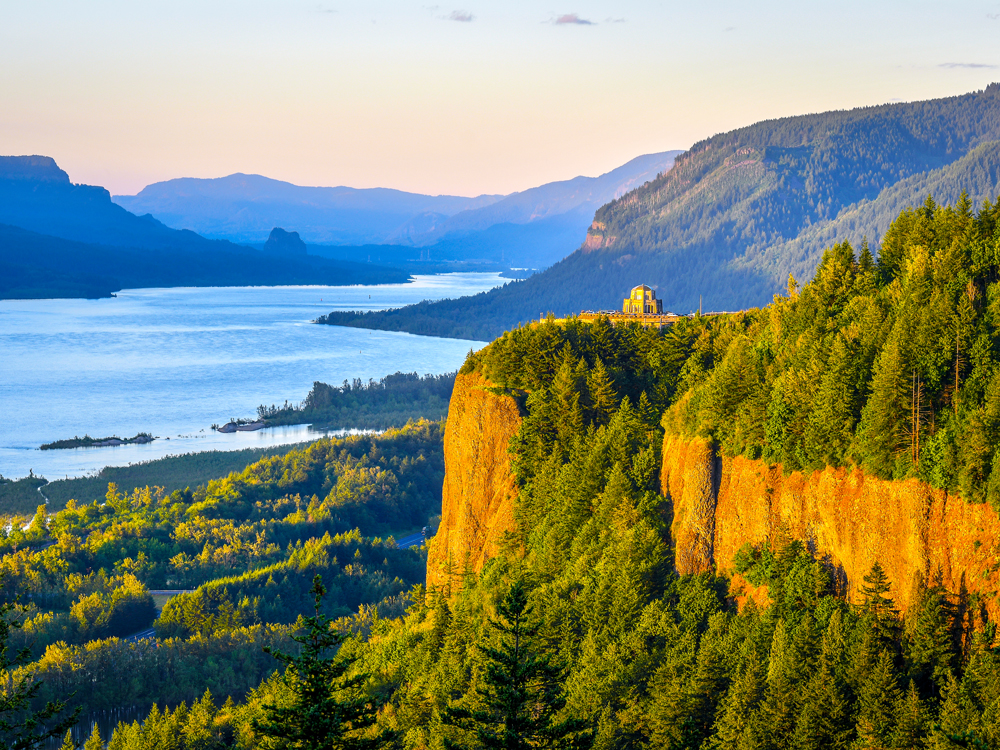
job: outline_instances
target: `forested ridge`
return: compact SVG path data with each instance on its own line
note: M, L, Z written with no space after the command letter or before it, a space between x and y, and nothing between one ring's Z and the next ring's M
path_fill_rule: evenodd
M764 121L701 141L677 158L671 170L599 208L584 246L539 275L477 296L349 317L335 314L330 321L353 326L490 340L516 325L550 311L560 316L585 310L618 309L628 290L641 282L655 288L666 309L682 314L697 310L737 310L766 304L791 273L800 278L812 277L825 248L845 240L858 247L866 235L876 247L889 224L904 208L919 206L930 193L942 202L954 203L964 188L975 205L1000 193L1000 84L994 83L982 91L944 99L867 107Z
M905 211L886 231L877 263L866 245L857 252L845 241L827 250L812 281L802 289L790 278L787 296L778 296L770 307L726 317L701 333L681 374L682 396L664 420L676 432L710 436L728 453L782 464L787 470L856 465L887 480L915 477L974 502L987 501L1000 510L1000 461L996 453L1000 427L1000 374L997 345L1000 290L1000 206L986 202L977 215L964 195L955 206L938 207L931 198L919 209Z
M0 299L96 298L107 297L124 288L187 286L223 286L320 284L337 286L359 284L405 283L409 278L409 272L368 264L337 261L311 256L286 258L266 255L255 250L227 243L219 243L220 247L147 248L140 244L122 247L111 244L91 244L35 233L16 226L0 224Z
M743 455L789 471L848 465L891 480L917 478L955 494L954 502L999 505L994 464L1000 436L1000 351L996 348L1000 287L1000 206L961 199L951 206L928 201L899 215L881 238L880 253L842 241L827 249L813 280L801 285L792 277L770 306L730 315L686 318L665 330L549 318L515 329L468 358L459 374L480 373L494 395L515 398L523 418L508 451L517 486L513 528L480 573L449 559L430 590L420 583L423 554L399 549L383 535L433 513L442 479L441 424L421 423L385 435L326 442L258 462L239 474L170 496L140 490L127 497L111 490L105 504L75 507L7 536L4 576L33 597L32 621L11 637L28 638L61 626L65 644L51 645L33 668L43 681L43 698L63 696L109 664L128 665L136 682L95 691L86 700L109 706L131 690L157 705L143 724L120 725L110 747L131 750L173 738L176 748L269 748L277 722L302 730L307 696L358 720L336 728L346 747L493 747L507 731L524 747L631 748L1000 748L1000 652L987 605L996 592L945 589L938 571L892 582L878 561L847 586L840 569L783 526L766 542L739 549L733 569L678 576L671 534L673 508L659 486L665 433L703 436L725 455ZM112 628L118 601L143 606L143 586L170 584L196 590L172 599L155 624L161 645L85 640L73 608L95 627ZM333 646L326 662L305 647L326 638ZM284 675L264 647L299 663ZM904 612L890 596L902 585L912 592Z

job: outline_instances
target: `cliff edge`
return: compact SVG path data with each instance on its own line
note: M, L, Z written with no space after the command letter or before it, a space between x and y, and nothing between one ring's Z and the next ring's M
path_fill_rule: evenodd
M517 491L508 453L509 441L521 426L519 408L513 398L488 391L492 384L477 372L457 375L450 403L444 443L445 469L442 502L442 519L437 533L430 545L427 569L427 587L445 587L459 581L466 568L478 573L486 561L497 554L499 542L504 533L514 527L513 505Z
M997 597L999 585L997 560L1000 518L988 504L973 504L913 479L902 482L885 481L865 474L859 469L835 469L783 475L782 467L740 457L718 457L708 440L667 434L664 439L660 490L673 504L672 536L676 546L676 566L679 573L732 570L735 553L746 543L757 544L775 538L783 524L791 536L805 541L815 555L828 558L842 580L850 599L857 602L863 577L878 560L891 580L891 596L904 611L910 604L914 574L919 573L931 581L938 575L944 587L954 593L965 591L980 595L981 603L994 621L1000 613Z

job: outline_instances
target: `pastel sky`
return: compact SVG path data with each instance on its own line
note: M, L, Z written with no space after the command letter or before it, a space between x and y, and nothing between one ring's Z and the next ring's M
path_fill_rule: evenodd
M702 0L698 2L462 1L462 5L378 2L230 0L34 0L4 3L0 13L0 154L49 154L78 182L104 185L117 194L134 193L150 182L182 176L213 177L244 171L309 185L383 186L434 194L505 193L580 174L598 175L644 153L687 147L702 138L763 119L810 112L953 95L983 88L1000 77L1000 2L843 0L836 2Z

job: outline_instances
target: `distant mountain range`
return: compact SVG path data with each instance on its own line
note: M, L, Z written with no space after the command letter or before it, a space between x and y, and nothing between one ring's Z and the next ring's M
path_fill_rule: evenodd
M489 340L513 325L550 311L560 315L587 309L617 309L630 288L642 282L655 288L667 309L683 313L696 309L737 309L766 304L776 292L784 291L790 272L802 281L811 277L825 247L846 239L858 246L866 235L876 249L882 233L904 207L922 205L930 193L940 203L954 202L964 188L975 204L1000 197L1000 84L993 83L983 91L937 100L885 105L765 121L702 141L677 158L672 169L599 208L581 248L543 273L473 297L360 316L331 314L329 323Z
M112 202L109 192L100 187L73 184L52 158L40 156L0 157L0 298L103 297L123 287L306 284L338 285L404 282L410 275L403 270L297 254L265 253L224 240L206 239L191 231L171 229L149 215L137 216Z
M262 244L276 225L297 231L305 242L345 245L386 244L396 236L418 231L414 227L429 226L461 211L488 205L503 198L498 195L473 198L423 195L383 188L361 189L346 187L305 187L261 176L239 173L215 179L180 178L152 184L133 196L114 196L114 202L134 213L153 215L169 226L179 229L190 229L207 237Z
M669 170L678 151L641 156L599 177L582 177L551 183L506 196L486 195L470 198L422 195L382 188L302 187L256 175L237 174L215 179L180 178L150 185L134 196L115 196L113 201L132 212L152 215L170 227L193 230L205 236L241 242L262 243L275 225L298 232L306 244L330 246L310 249L311 253L362 261L372 254L370 246L392 246L374 254L408 260L431 259L453 261L483 260L544 268L564 257L581 243L596 208Z

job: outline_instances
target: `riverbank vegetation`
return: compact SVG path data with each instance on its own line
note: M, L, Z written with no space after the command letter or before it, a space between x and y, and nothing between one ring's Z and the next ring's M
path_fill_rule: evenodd
M147 487L162 487L167 493L201 485L232 472L239 472L262 458L286 454L290 451L301 448L303 443L262 448L252 448L235 451L208 451L167 457L120 467L106 467L92 476L47 481L39 477L21 479L9 486L0 481L0 515L7 514L31 517L40 501L48 500L47 512L54 513L64 508L71 498L81 505L104 501L109 484L114 483L122 493L130 494L136 489ZM16 492L21 505L4 505L4 497L14 497L5 493L5 487L10 487L9 492Z
M371 379L366 383L356 377L353 381L345 380L341 386L333 386L317 381L303 402L296 407L286 402L282 407L260 405L257 418L267 426L311 423L316 429L342 429L349 428L379 430L402 425L413 419L445 419L456 373L440 375L397 372L375 381Z
M11 517L22 519L32 515L40 503L44 503L44 499L39 492L39 488L47 484L46 479L32 475L16 480L8 479L0 476L0 519Z
M145 487L126 493L111 483L102 502L79 504L74 500L48 519L42 506L27 529L0 529L0 604L18 602L25 606L21 628L11 633L11 648L28 648L35 660L20 669L43 680L38 702L76 691L75 701L89 711L153 702L173 704L198 699L208 686L215 694L241 698L275 669L275 663L260 648L285 644L298 616L307 609L313 575L322 573L329 590L323 612L338 619L378 605L383 613L402 614L410 591L424 582L424 550L399 548L390 534L424 525L438 510L443 471L443 424L421 421L382 434L323 440L258 461L242 470L195 487L171 491ZM194 590L170 599L158 620L149 590ZM161 644L121 640L155 623Z

